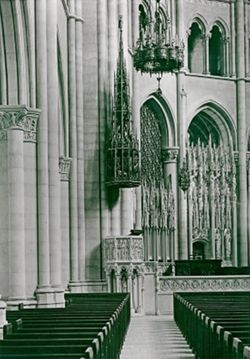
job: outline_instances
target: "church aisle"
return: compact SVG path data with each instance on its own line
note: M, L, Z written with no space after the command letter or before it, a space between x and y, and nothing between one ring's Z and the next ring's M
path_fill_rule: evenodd
M131 322L128 331L121 354L120 359L151 359L155 358L160 359L190 359L195 357L172 318L164 316L135 316L131 318Z

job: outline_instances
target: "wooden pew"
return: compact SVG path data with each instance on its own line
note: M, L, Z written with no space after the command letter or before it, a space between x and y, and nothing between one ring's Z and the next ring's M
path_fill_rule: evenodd
M7 313L7 318L10 323L5 328L4 339L0 345L0 359L23 358L53 358L57 359L62 358L95 359L104 358L115 359L119 357L120 352L130 319L130 300L129 295L121 294L93 294L83 295L80 294L76 295L67 295L66 300L68 304L67 308L61 309L57 308L53 309L23 309Z
M243 358L244 352L244 347L250 344L250 292L243 293L239 292L229 293L183 293L175 294L174 299L175 306L174 313L176 321L191 346L199 358L224 359L228 359L235 358L239 359Z

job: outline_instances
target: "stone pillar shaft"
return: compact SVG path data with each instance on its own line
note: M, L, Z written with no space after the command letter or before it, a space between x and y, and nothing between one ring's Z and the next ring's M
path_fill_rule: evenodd
M98 1L97 12L97 20L98 24L97 28L98 50L98 98L99 142L99 151L98 155L99 165L99 181L100 211L100 222L101 226L100 241L110 233L111 222L110 213L107 205L106 198L105 175L106 175L105 162L105 133L106 127L105 125L107 120L106 116L107 96L106 98L108 87L108 63L107 59L108 51L108 34L107 11L108 7L107 4L109 0Z
M69 88L69 113L70 135L70 156L72 159L71 168L70 191L70 282L75 283L79 281L78 264L78 219L77 196L77 139L76 116L76 48L75 19L71 17L68 21L68 54ZM69 0L69 9L71 13L75 13L75 0Z
M209 68L209 44L210 34L206 34L204 38L204 46L205 50L204 55L204 74L208 74L210 73Z
M8 130L8 179L9 207L8 211L9 215L9 232L10 266L10 293L11 299L24 299L26 294L25 287L25 238L24 215L24 175L23 130L14 127Z
M245 37L244 26L244 0L237 0L236 5L236 40L237 44L236 49L237 69L237 75L238 79L237 84L237 123L238 129L237 133L238 135L239 157L239 189L238 196L239 194L238 203L238 235L237 237L239 241L238 246L239 250L238 253L239 265L244 266L248 265L248 254L247 231L247 183L246 160L246 96L245 73L245 56L244 41Z
M23 105L18 106L0 106L0 137L1 141L6 141L7 145L7 151L8 203L6 210L8 218L8 234L9 256L9 301L14 301L13 305L15 306L18 300L26 299L26 277L25 230L25 205L24 156L24 140L31 142L36 142L36 136L37 122L39 115L39 111L31 109Z
M108 62L109 84L109 91L112 95L114 91L114 74L116 70L116 67L118 55L118 17L117 0L108 0ZM110 227L110 231L112 235L120 235L121 231L120 194L120 189L110 189L110 194L112 205L111 212ZM109 113L111 117L112 115L113 107L112 98L110 98L110 109Z
M60 214L60 183L58 163L59 159L58 117L58 104L56 100L59 97L57 71L58 64L57 47L57 0L51 0L47 2L47 73L48 95L48 138L49 158L48 164L49 170L49 218L50 258L50 271L51 285L56 288L61 287L61 247Z
M132 74L132 84L133 88L132 107L132 111L134 130L136 134L138 139L140 139L140 114L139 91L139 83L138 74L133 67ZM139 7L140 1L134 0L132 3L132 20L133 42L133 46L136 46L136 42L138 38L139 34ZM141 185L135 189L136 202L135 205L136 205L135 212L135 229L141 229L142 227L141 218L142 220L141 194L142 196ZM140 141L139 144L140 147Z
M133 205L132 192L130 188L123 188L121 191L121 216L122 214L121 223L121 235L128 235L133 227Z
M179 149L178 147L170 147L162 150L162 154L164 166L164 178L166 189L171 185L171 190L172 188L175 204L175 211L174 218L175 216L174 222L175 220L174 226L175 228L173 233L168 236L168 241L175 241L172 243L166 243L165 248L165 257L166 255L165 261L169 256L173 260L177 258L171 256L175 253L171 253L171 248L174 248L174 244L178 242L178 223L177 219L178 215L177 208L178 210L177 202L178 194L177 171L177 161L178 157ZM171 184L170 182L171 177Z
M186 111L186 104L185 81L185 77L184 73L180 72L177 75L177 112L178 134L178 143L180 148L179 157L179 170L183 165L183 161L185 154L185 149L186 129L185 125ZM179 217L178 230L178 246L176 246L176 250L178 247L178 259L187 259L188 252L187 233L187 199L185 193L179 188L178 194L179 212L178 219ZM176 0L177 18L177 33L180 38L185 38L184 23L183 0ZM187 53L185 53L185 57L187 58Z
M6 316L6 307L7 307L5 302L1 301L1 294L0 297L0 340L3 340L3 329L4 325L8 324L7 323Z
M83 97L83 23L80 21L76 21L76 110L77 132L77 183L78 205L78 237L79 269L79 277L80 281L85 281L85 217L84 184L84 120ZM76 5L76 12L77 16L82 17L82 2L77 0Z
M121 192L122 193L121 198L121 233L122 235L126 235L130 233L130 231L133 227L133 203L132 190L130 189L122 189ZM118 0L118 16L122 15L123 19L123 36L124 54L125 60L128 67L128 19L127 6L127 2L122 0Z
M231 22L230 26L231 32L231 39L230 64L231 64L230 69L230 74L232 77L236 75L236 71L235 56L235 36L236 38L235 29L235 4L234 2L230 2L230 16Z
M47 2L43 0L37 0L35 4L36 6L36 57L37 61L36 66L36 73L37 107L42 110L39 123L37 156L38 160L38 289L41 288L45 289L50 287L50 266L49 243L49 204L48 200L49 196L48 187L48 131L47 104L47 58L46 53L47 49L46 18L46 6Z

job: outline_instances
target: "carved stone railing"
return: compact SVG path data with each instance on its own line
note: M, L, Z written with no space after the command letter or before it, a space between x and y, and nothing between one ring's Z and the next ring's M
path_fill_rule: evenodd
M217 291L250 291L250 276L208 276L204 277L198 276L187 277L183 276L183 277L177 276L179 277L159 277L159 291L164 294L164 293L169 294L176 292L182 292Z
M118 236L114 237L106 237L103 241L103 249L104 263L114 263L114 262L118 263L131 262L136 263L134 262L140 263L144 261L144 255L143 238L140 236Z

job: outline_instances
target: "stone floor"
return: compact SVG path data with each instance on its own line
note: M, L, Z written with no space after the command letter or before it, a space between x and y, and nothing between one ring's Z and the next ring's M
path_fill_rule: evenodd
M194 354L193 354L175 323L173 319L165 316L133 316L131 321L121 354L120 359L188 359L195 358Z

